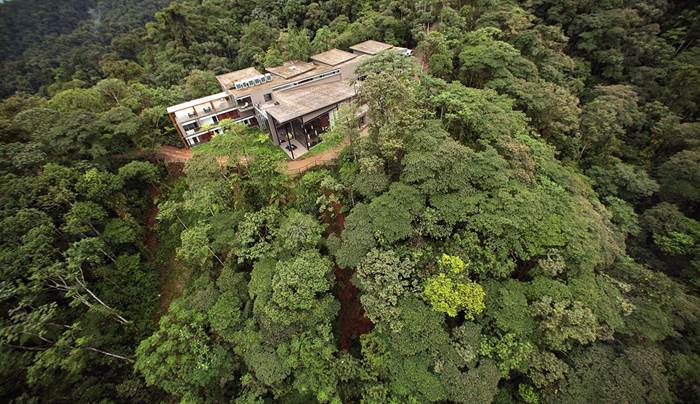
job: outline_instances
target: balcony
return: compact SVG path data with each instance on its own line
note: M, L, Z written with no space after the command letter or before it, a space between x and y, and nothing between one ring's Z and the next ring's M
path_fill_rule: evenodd
M187 125L196 121L199 123L204 119L214 115L226 112L234 109L238 109L240 107L235 103L229 102L227 99L223 98L207 102L204 104L196 105L187 109L175 112L176 119L182 126Z

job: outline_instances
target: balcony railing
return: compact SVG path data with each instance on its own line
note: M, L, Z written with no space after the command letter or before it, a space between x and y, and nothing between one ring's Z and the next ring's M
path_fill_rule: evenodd
M217 103L213 107L211 106L205 107L197 111L187 112L187 117L178 117L176 116L179 122L184 125L194 120L200 120L207 117L230 110L235 109L240 109L241 107L237 104L226 101Z

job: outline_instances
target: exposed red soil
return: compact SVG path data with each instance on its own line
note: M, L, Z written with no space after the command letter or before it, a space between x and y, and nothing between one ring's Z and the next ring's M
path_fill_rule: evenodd
M338 338L338 347L342 350L348 351L361 335L373 330L374 325L366 316L364 310L359 300L359 290L351 281L352 275L352 271L347 269L345 271L336 265L335 269L336 283L336 294L341 306L338 316L337 323L339 337Z
M359 290L352 282L353 271L349 269L342 269L336 265L335 270L336 283L335 292L340 304L340 309L337 320L338 344L339 349L347 351L357 343L360 336L372 330L374 325L366 316L363 308L359 300ZM290 175L298 175L313 167L325 164L337 158L338 153L347 144L347 140L343 144L306 159L295 160L287 162L287 170ZM189 160L192 156L191 150L181 149L171 146L163 146L158 154L164 159L168 167L181 165ZM342 206L338 204L333 204L333 216L324 215L323 219L327 226L327 234L335 233L339 237L344 228L345 215L341 213ZM153 217L153 221L157 212L157 206ZM156 242L154 234L152 243ZM147 240L147 247L151 241ZM149 229L151 224L149 220Z
M311 156L305 157L295 160L291 160L286 163L286 170L290 176L300 175L310 169L327 164L332 161L336 160L340 152L350 143L346 137L341 144ZM183 164L193 157L192 150L177 147L169 145L162 145L156 156L163 159L167 167L176 164ZM361 133L361 137L367 134L367 128L364 128ZM220 164L224 164L227 158L221 156ZM242 162L245 162L245 158L242 158Z
M151 204L148 215L146 219L146 236L145 245L147 254L152 254L155 250L157 243L157 238L155 229L156 225L156 218L159 211L157 203L155 203L156 199L161 195L157 187L151 185L149 192L151 199Z
M191 149L178 148L174 146L167 145L163 145L160 149L158 154L164 159L166 163L176 162L183 163L187 161L192 157L192 153Z
M371 331L374 325L366 316L363 308L359 300L359 290L352 282L353 271L349 269L342 269L336 263L334 274L335 272L336 282L335 292L340 304L340 308L337 319L338 341L338 345L339 349L347 351L356 343L361 335ZM334 215L332 219L327 215L324 215L324 221L328 226L328 233L334 233L340 236L344 228L345 219L345 215L341 213L341 205L337 203L333 205Z

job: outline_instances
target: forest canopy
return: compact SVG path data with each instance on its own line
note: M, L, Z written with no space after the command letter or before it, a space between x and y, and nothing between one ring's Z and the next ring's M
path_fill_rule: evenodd
M471 1L226 0L70 1L12 0L0 3L0 188L0 372L0 396L4 402L166 402L475 403L698 402L700 389L700 6L688 1L610 1L517 0ZM262 69L334 48L343 49L369 39L413 49L413 58L384 51L358 65L358 94L323 140L340 146L338 158L297 175L286 170L286 157L260 129L229 123L207 146L197 146L185 163L165 162L157 151L180 140L166 113L167 106L220 91L215 75L251 66ZM359 128L354 115L359 104L367 110L368 125Z

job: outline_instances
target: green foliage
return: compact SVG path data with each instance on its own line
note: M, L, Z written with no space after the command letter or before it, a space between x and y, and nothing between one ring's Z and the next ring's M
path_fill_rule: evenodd
M275 274L272 280L272 301L279 312L279 322L290 322L294 316L284 315L286 311L290 312L308 310L312 309L316 296L329 290L331 285L329 280L329 276L332 268L329 260L309 251L305 251L287 261L277 262Z
M177 257L182 260L185 264L198 269L208 269L212 263L211 262L212 256L211 249L209 245L208 233L210 226L202 223L184 230L181 234L181 246L177 250Z
M283 255L292 255L300 251L317 247L321 239L322 227L313 216L292 210L290 210L277 228L273 230L274 236L274 244L279 251L278 254Z
M424 295L435 311L447 313L450 317L455 317L458 312L464 311L466 319L474 320L474 315L482 312L485 306L483 302L484 296L483 289L477 283L468 281L465 282L455 283L443 273L431 278L425 284Z
M446 392L434 370L434 365L430 352L435 352L442 348L449 349L447 342L449 338L442 325L441 317L433 312L419 300L412 298L402 298L399 304L400 312L400 321L406 325L400 333L392 333L388 336L372 334L363 337L363 354L372 371L377 372L380 378L386 379L392 392L404 400L412 398L419 401L435 401L446 398Z
M135 369L142 373L149 384L157 384L169 393L178 395L209 396L216 393L221 382L225 380L234 368L231 356L223 346L211 340L206 331L205 324L205 316L195 310L185 308L175 302L168 313L161 319L159 330L150 337L141 342L136 352L137 358Z
M460 77L462 82L471 87L482 87L489 81L494 79L515 77L528 78L533 75L535 69L531 62L521 56L519 51L510 44L496 39L500 34L500 30L493 28L481 28L465 34L463 46L459 53L460 69Z
M451 46L451 43L446 39L445 35L438 31L431 31L426 36L420 44L419 42L417 49L423 53L425 60L427 60L430 71L433 76L444 78L448 77L452 74L454 51Z
M686 150L671 156L668 160L658 167L658 178L664 198L669 201L688 208L696 207L700 199L700 194L698 172L700 172L700 152L696 151Z
M598 166L592 167L589 173L596 183L595 188L599 195L604 196L614 196L633 203L637 203L648 198L659 190L659 186L642 168L633 166L617 160L609 169Z
M220 88L215 76L212 72L198 70L194 70L185 78L184 87L184 95L190 99L200 98L217 92Z
M566 362L560 359L554 354L548 351L541 351L532 354L530 358L530 365L527 373L530 378L538 388L545 388L554 384L563 379L570 369Z
M627 347L623 352L616 353L614 348L604 345L596 345L577 354L573 359L573 366L566 379L561 385L561 391L556 397L563 402L595 400L628 401L668 402L673 400L666 380L663 374L665 370L661 352L657 349L640 346Z
M423 199L417 191L411 187L398 183L394 183L387 192L372 200L368 206L368 214L371 220L371 227L374 231L375 237L384 242L391 243L411 236L413 232L412 222L423 207Z
M277 227L278 215L277 211L273 206L260 211L247 213L239 225L235 234L235 244L237 247L238 262L244 262L245 260L254 261L264 257L268 254L272 252L273 229Z
M356 276L357 284L362 292L360 300L370 320L379 326L387 328L395 332L400 332L403 325L399 320L400 311L397 306L400 298L411 289L411 281L415 268L415 264L407 259L403 259L393 250L384 251L373 249L363 259L357 269Z
M552 350L563 351L571 349L575 341L581 345L585 345L599 338L598 324L595 316L591 310L583 306L582 302L574 301L564 301L554 302L551 298L545 297L533 305L533 311L536 317L540 317L539 331L544 339L544 343Z
M499 369L504 377L508 377L509 373L513 370L523 371L528 368L534 349L533 344L528 341L522 341L518 340L515 334L509 333L500 337L496 336L491 338L482 340L480 348L480 355L492 358L497 362Z
M619 1L613 2L532 1L442 2L254 1L232 5L227 1L63 1L60 8L45 0L0 3L3 60L0 69L0 213L0 358L4 365L0 395L6 402L105 402L460 402L693 402L696 395L700 268L698 212L699 77L698 7L690 2ZM345 103L320 149L347 142L338 162L291 179L284 172L285 154L264 132L227 120L209 144L197 146L182 170L151 158L162 144L179 142L165 107L220 91L215 75L252 66L259 70L337 47L343 50L368 38L415 49L415 58L389 50L364 59L357 69L357 103ZM354 109L367 108L369 127L360 134Z
M212 330L227 341L233 341L235 334L238 329L242 327L243 320L241 310L242 301L240 296L234 291L224 291L218 298L215 304L208 310L207 315L209 321L211 325Z
M296 208L301 211L308 214L315 214L317 211L317 206L316 202L321 195L321 184L324 179L331 174L325 170L313 170L305 173L295 184L294 193L295 199L293 203Z
M268 344L264 344L262 335L258 332L254 331L250 322L245 329L236 335L237 344L235 345L236 353L240 355L244 360L246 365L260 383L267 386L272 386L280 384L283 380L289 376L291 370L284 359L284 347L280 347L277 350Z
M684 286L680 284L661 272L651 270L628 259L616 263L613 272L616 278L632 287L627 294L629 302L634 309L630 313L626 322L626 333L643 336L652 341L658 341L671 336L677 335L686 325L696 321L700 312L700 305L696 296L686 294Z
M357 204L353 209L350 215L346 218L345 229L342 235L342 243L336 253L337 264L344 268L357 266L365 255L374 247L377 245L373 230L367 224L371 222L368 206L364 204Z
M486 284L486 309L485 314L493 319L494 325L500 330L505 333L511 333L523 339L528 339L533 334L536 324L528 310L523 310L528 304L528 300L523 285L514 281L510 281L500 285L493 283ZM551 293L551 285L545 285L549 287L547 290Z
M293 338L290 347L290 354L287 360L294 372L295 377L294 386L301 394L313 393L318 402L341 402L337 392L339 373L335 356L336 350L329 327L318 330L319 335L309 332Z
M519 384L518 389L518 393L521 399L526 403L531 404L535 404L539 403L539 397L532 387L523 384Z

